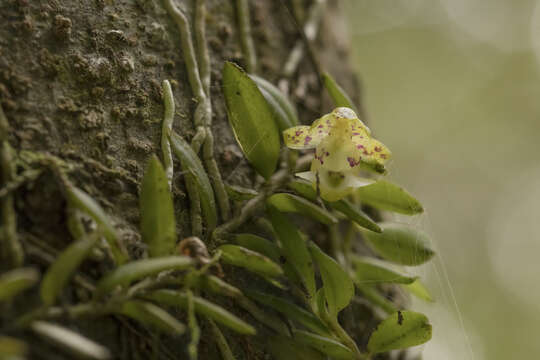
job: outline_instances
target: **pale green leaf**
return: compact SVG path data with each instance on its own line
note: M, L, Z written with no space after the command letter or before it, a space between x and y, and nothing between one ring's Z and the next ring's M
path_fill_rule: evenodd
M365 213L360 210L358 206L344 199L338 201L329 203L329 206L338 211L344 214L350 220L354 222L359 226L372 231L379 233L382 231L378 224L369 218Z
M411 266L421 265L426 262L434 256L435 252L429 247L430 239L425 233L402 224L382 223L380 225L383 230L381 234L367 231L362 232L369 246L378 254L385 259L399 264Z
M397 311L397 307L389 300L385 297L377 290L375 286L360 283L355 280L355 284L357 289L363 296L367 300L374 305L378 306L388 314L390 314Z
M312 255L318 266L322 278L324 293L329 314L336 319L338 313L349 304L354 294L354 285L346 270L331 257L322 251L318 246L313 243L310 243L310 248Z
M431 339L432 333L432 328L426 316L420 313L409 311L398 311L387 318L380 323L370 336L367 348L370 353L378 353L398 349L402 349L422 344Z
M407 215L412 215L424 212L423 208L419 201L402 188L392 183L385 180L380 180L374 183L357 189L356 193L361 202L379 209L390 211Z
M159 160L156 156L152 156L147 166L142 182L140 196L140 201L141 229L142 239L148 246L148 252L150 257L155 257L173 254L176 241L176 224L172 197L165 172Z
M62 349L80 357L99 360L110 359L111 355L110 351L106 348L87 338L69 329L52 323L41 321L36 321L31 324L31 328L37 335L50 341Z
M96 290L96 295L103 295L111 291L117 286L125 286L136 280L149 276L157 274L162 271L169 270L183 270L196 265L195 262L192 258L184 256L171 256L165 257L139 260L124 265L117 268L108 274L98 282Z
M117 264L122 264L126 262L128 258L119 242L119 237L108 216L97 202L91 197L83 191L73 186L70 186L66 188L69 204L75 208L85 213L95 221L102 232L107 241L114 259Z
M377 232L381 232L380 227L357 207L357 206L344 199L333 202L323 201L327 206L344 214L348 218L360 226L369 230ZM289 182L287 186L301 196L309 200L314 201L317 199L317 194L312 184L306 181L296 179Z
M332 338L326 337L300 330L295 330L293 334L293 339L297 342L307 345L329 356L333 359L340 360L352 360L357 358L354 352L344 345Z
M206 316L223 325L241 334L254 335L256 332L253 327L227 310L213 303L199 297L195 296L193 299L196 313ZM187 309L188 301L186 293L173 290L157 290L145 296L148 300L153 301L162 305L177 307L184 309Z
M245 293L256 301L262 304L272 308L286 316L289 319L302 325L308 329L321 335L328 335L329 331L325 324L315 315L299 306L279 297L255 291L245 291Z
M245 188L238 186L233 185L225 184L225 189L229 197L233 200L240 201L244 201L249 200L257 196L258 192L254 190L249 188Z
M267 202L272 205L281 212L292 212L301 214L312 218L315 220L327 225L337 223L337 219L330 213L326 210L311 202L301 197L287 193L277 193L268 198Z
M24 342L16 338L5 336L0 336L0 359L5 360L19 360L24 359L25 354L28 352L28 345Z
M221 259L223 263L244 268L248 270L263 276L276 277L283 274L282 268L277 264L267 257L259 253L237 245L226 244L218 247L218 250L222 252Z
M357 112L358 112L356 107L350 97L345 91L334 79L329 73L325 72L322 75L322 80L325 87L328 92L333 100L336 107L347 107Z
M172 148L176 156L180 161L183 171L186 172L185 176L191 176L196 184L199 191L202 212L208 231L209 232L216 227L218 215L217 214L217 207L215 201L213 189L207 174L199 158L192 149L190 145L180 136L173 132L170 139Z
M434 301L433 297L429 291L423 283L418 279L415 280L415 281L409 284L406 284L402 285L403 288L412 294L420 299L430 302Z
M146 326L148 326L155 330L165 333L179 335L185 333L185 325L171 315L160 307L148 302L136 300L131 300L118 305L113 312L126 316L133 319Z
M99 237L95 234L91 234L83 237L83 238L72 243L63 251L59 255L46 272L41 283L40 292L41 298L44 304L48 306L52 305L65 287L69 280L80 265L89 254L98 241Z
M291 338L281 336L279 337L273 336L268 339L266 346L267 351L272 355L274 360L327 360L327 357L320 352Z
M257 172L267 179L274 173L279 158L280 142L280 135L274 119L274 115L271 108L255 83L241 68L231 62L226 62L223 69L223 92L225 97L229 122L239 145L247 159L253 166Z
M289 221L285 215L270 204L267 208L272 224L277 234L283 250L283 255L288 263L294 267L309 298L311 300L315 294L316 289L315 284L315 278L312 259L305 242L301 236L299 231L295 225ZM289 280L294 281L294 279Z
M6 301L11 299L17 295L33 286L39 279L39 274L37 270L33 268L18 268L5 273L0 276L0 301Z
M249 75L254 80L266 99L277 112L279 112L278 126L281 131L294 126L298 125L298 117L296 109L293 104L286 95L281 92L278 88L268 81L255 75Z
M369 285L374 285L382 283L412 284L418 277L403 275L395 271L381 261L378 260L371 257L355 256L350 257L355 270L355 280L359 283Z
M236 234L232 236L232 241L239 245L243 247L262 254L269 258L275 262L279 262L280 260L281 252L279 248L275 243L271 241L254 234L245 233L243 234Z

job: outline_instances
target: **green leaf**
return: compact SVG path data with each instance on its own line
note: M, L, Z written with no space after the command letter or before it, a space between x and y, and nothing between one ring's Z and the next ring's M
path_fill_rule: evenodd
M96 223L106 239L110 247L112 255L117 264L123 264L128 260L128 256L126 255L119 242L119 238L115 229L109 219L109 218L101 207L96 201L83 191L70 185L67 189L67 195L70 205L85 213L93 219Z
M296 226L289 221L285 215L280 212L270 204L267 208L271 221L280 241L284 256L287 262L293 266L298 274L310 300L314 297L316 291L315 278L312 259L305 242L302 238L299 231ZM296 279L289 279L293 281Z
M119 267L114 270L99 281L96 288L96 295L100 296L111 291L117 286L125 286L136 280L149 276L154 275L162 271L169 270L183 270L195 265L195 261L191 258L184 256L169 256L171 257L166 257L138 260Z
M318 197L316 191L313 186L310 182L304 180L294 179L287 183L287 187L291 189L301 196L311 201L316 201Z
M244 201L249 200L257 196L259 193L253 189L245 188L238 186L233 185L225 184L225 188L228 195L232 200L240 201Z
M422 344L431 339L432 333L432 328L426 316L422 314L410 311L398 311L387 318L380 323L371 335L367 346L369 353L377 353L384 352L396 349L401 349Z
M388 315L398 310L394 304L381 294L378 291L374 286L369 285L360 283L357 281L355 281L355 285L358 290L368 301L384 310Z
M343 200L328 203L332 208L344 214L348 218L359 226L372 231L379 233L382 231L378 224L372 220L365 214L355 205L348 201L343 199Z
M285 130L293 126L290 120L284 110L279 104L272 96L269 92L259 86L259 90L267 102L269 106L272 111L276 125L280 132Z
M267 202L272 205L281 212L292 212L301 214L312 218L315 220L327 225L334 224L338 221L332 214L313 203L301 197L287 193L277 193L268 198Z
M148 246L148 252L150 257L157 257L172 254L176 243L176 227L173 203L171 193L169 189L167 177L159 159L153 154L148 164L142 182L140 196L141 229L142 239Z
M269 258L275 262L279 262L280 260L281 252L279 248L276 244L271 241L261 237L253 234L246 233L244 234L237 234L232 236L232 241L241 246L248 249L262 254Z
M370 257L364 257L352 255L351 260L354 265L356 281L362 284L371 285L375 285L381 283L411 284L418 278L402 275L394 271L381 261Z
M332 359L347 360L351 360L356 359L354 352L344 345L334 339L322 336L304 331L300 330L294 330L293 338L296 341L314 348L323 353L329 355Z
M361 201L363 203L382 210L390 211L407 215L413 215L423 212L423 208L419 201L414 198L406 191L400 187L392 183L385 180L380 180L374 183L357 189L356 193Z
M266 346L267 351L272 355L274 360L325 360L328 358L321 353L305 345L299 343L290 338L281 336L273 336L268 339Z
M279 119L275 119L278 121L278 126L281 131L299 124L297 112L293 104L289 101L288 97L284 94L276 87L268 81L255 75L249 75L251 79L255 81L261 92L270 105L279 113Z
M39 279L39 274L37 270L33 268L18 268L0 275L0 301L7 301L11 299L25 290L33 286Z
M185 325L183 324L167 312L158 306L148 302L136 300L131 300L121 304L113 311L115 312L131 318L146 326L149 326L153 329L169 334L175 334L179 335L185 333Z
M267 294L255 291L245 291L246 295L252 298L258 302L271 308L285 315L289 319L294 321L304 326L308 329L321 335L329 335L329 330L319 318L312 313L282 298Z
M344 199L333 202L323 202L328 206L342 213L358 225L369 230L377 232L381 232L380 227L357 207L357 206ZM317 194L311 183L303 180L298 180L296 179L291 181L286 185L301 196L309 200L314 201L317 199Z
M339 86L332 76L329 73L325 72L322 75L323 83L334 102L336 107L347 107L354 110L355 112L359 112L349 96L341 86Z
M261 253L280 265L286 277L292 282L299 283L300 281L295 269L292 264L288 263L282 253L281 249L273 242L253 234L237 234L232 237L233 241L239 245L251 250ZM283 288L280 284L273 283L273 285Z
M257 172L267 179L274 173L279 158L280 142L280 135L274 119L273 112L255 82L238 66L230 62L226 62L223 69L223 92L225 97L229 122L239 145L247 159L253 166Z
M111 358L111 354L108 349L69 329L55 324L42 321L36 321L31 324L31 329L38 335L48 340L63 349L79 357L102 360Z
M212 320L208 320L209 323L214 335L213 337L220 351L221 357L224 360L236 360L236 359L231 350L227 340L219 328Z
M430 302L433 302L434 300L430 292L429 291L422 282L418 279L416 279L413 283L407 284L402 285L403 288L420 299Z
M53 304L77 269L98 242L99 237L95 234L85 236L81 239L74 242L67 247L56 259L49 268L43 278L40 289L40 294L44 305L49 306Z
M365 231L362 232L367 242L375 252L385 259L403 265L414 266L422 264L428 261L435 253L428 245L430 241L429 237L424 233L401 224L381 223L380 225L383 230L381 234Z
M191 176L197 185L199 191L203 216L209 232L216 227L218 215L217 214L217 207L215 201L213 189L207 174L199 158L195 153L187 142L180 136L173 132L171 136L171 145L176 156L180 160L183 171L187 173L186 176Z
M329 314L334 318L336 318L338 313L349 304L354 294L354 285L345 269L340 265L331 257L322 251L318 246L313 243L310 243L310 249L313 257L317 263L322 278L324 293Z
M5 360L19 360L23 359L28 350L28 347L26 343L18 339L12 337L4 336L0 336L0 359Z
M217 248L222 252L221 261L224 263L244 268L263 276L276 277L283 274L282 268L277 264L267 257L259 253L237 245L226 244Z
M241 334L254 335L256 332L254 328L239 318L223 308L200 297L194 296L195 311L199 314L206 316L227 327ZM178 307L183 309L187 309L187 294L185 293L173 290L157 290L145 296L147 299L163 305Z

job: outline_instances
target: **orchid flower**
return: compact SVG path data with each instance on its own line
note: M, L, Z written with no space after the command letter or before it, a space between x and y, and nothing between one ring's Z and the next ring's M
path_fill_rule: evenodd
M362 177L364 171L372 171L383 174L386 172L384 165L392 154L384 144L372 138L370 129L363 123L351 109L344 107L339 107L317 120L310 126L298 126L287 129L283 133L285 145L293 149L316 149L310 171L295 174L296 176L309 180L319 192L323 199L329 201L337 201L350 194L357 188L371 184L373 180Z

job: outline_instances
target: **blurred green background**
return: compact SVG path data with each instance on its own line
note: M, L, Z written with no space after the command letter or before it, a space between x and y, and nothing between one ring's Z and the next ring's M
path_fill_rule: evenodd
M419 269L436 298L432 305L414 301L413 307L429 316L434 326L434 339L422 348L425 360L484 359L540 359L540 238L538 230L540 220L540 1L526 0L348 0L343 3L348 17L354 65L363 82L365 102L372 130L394 153L390 177L406 188L421 200L427 210L425 214L413 218L397 217L396 221L407 222L430 234L439 257L434 262Z

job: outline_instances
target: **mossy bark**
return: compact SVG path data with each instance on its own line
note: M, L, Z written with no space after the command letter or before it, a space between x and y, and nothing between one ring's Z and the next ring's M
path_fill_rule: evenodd
M193 120L195 106L182 53L178 30L160 1L142 0L41 0L5 0L0 2L0 101L9 124L8 141L14 150L17 175L32 169L40 172L12 192L17 223L16 230L25 255L25 264L45 270L54 257L72 241L66 218L66 204L58 177L48 165L51 158L59 159L71 182L88 193L103 206L121 235L121 241L134 259L145 252L138 230L139 219L138 192L144 166L151 154L160 154L161 123L164 111L161 90L162 80L169 79L172 85L176 106L173 129L189 141L195 134ZM214 146L215 157L225 183L250 187L257 183L256 174L244 160L228 125L221 87L221 69L225 59L245 65L234 1L207 0L206 32L210 51ZM130 322L113 317L71 320L67 314L60 321L110 348L117 359L185 358L185 339L161 338ZM292 14L285 6L289 1L249 0L258 74L273 82L282 79L281 70L296 42L301 39ZM332 0L324 13L320 34L313 43L318 62L358 99L359 92L347 59L348 47L338 7ZM301 119L307 122L332 109L329 100L324 97L313 63L308 56L304 56L298 69L288 80L290 96L297 103ZM2 329L27 339L31 346L31 359L68 359L71 355L60 353L23 330L12 330L10 325L14 318L39 305L37 291L2 311ZM179 240L191 235L189 205L182 173L176 170L172 181ZM235 354L241 359L263 359L264 329L261 337L229 337ZM374 320L371 310L363 305L354 307L355 317L348 326L359 342L365 342L366 333L355 332ZM203 323L200 359L219 358L209 325ZM84 263L81 275L91 282L99 278L112 264L94 259ZM75 281L61 299L65 305L88 299L91 293ZM181 0L176 2L192 20L195 1ZM306 13L311 1L294 1L298 13ZM241 283L249 284L249 280L231 269L224 269ZM320 236L320 229L309 229L316 241ZM221 302L234 310L233 303Z

